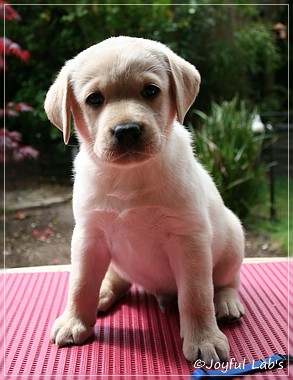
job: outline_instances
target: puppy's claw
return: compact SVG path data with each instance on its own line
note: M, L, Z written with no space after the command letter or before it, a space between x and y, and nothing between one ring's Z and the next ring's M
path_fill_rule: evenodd
M58 342L52 341L60 348L72 346L74 345L74 342L72 336L71 338L69 338L65 341L66 340L62 341L61 339L60 343L58 340Z

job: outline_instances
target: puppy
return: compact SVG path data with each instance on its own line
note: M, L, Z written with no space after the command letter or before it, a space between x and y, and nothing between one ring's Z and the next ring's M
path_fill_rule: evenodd
M210 176L194 157L190 135L181 124L199 92L200 76L195 67L181 58L161 43L139 38L118 37L108 39L87 49L65 64L47 94L45 108L48 117L63 133L65 143L69 141L72 113L81 149L75 161L75 180L73 194L73 207L75 222L71 248L72 266L66 310L54 323L51 338L59 346L84 343L92 333L98 310L105 311L130 288L132 283L137 283L156 296L163 309L176 294L180 317L180 331L183 342L183 352L187 360L193 361L200 357L206 364L228 360L229 346L226 336L218 328L216 319L239 319L245 311L236 293L240 283L240 268L244 254L244 234L239 220L224 204Z

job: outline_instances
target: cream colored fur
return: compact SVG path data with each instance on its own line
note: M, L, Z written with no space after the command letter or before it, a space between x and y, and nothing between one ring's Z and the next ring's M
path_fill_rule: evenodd
M46 96L45 107L48 117L63 132L65 143L69 140L72 113L80 145L80 151L75 161L75 180L73 196L73 208L76 223L72 239L72 265L67 306L52 328L52 339L60 346L84 343L92 333L98 310L105 311L136 282L156 296L162 309L177 294L184 356L191 361L201 358L208 364L212 361L226 360L230 354L226 336L218 328L216 318L238 319L243 315L244 310L237 293L240 282L239 272L244 254L244 235L238 218L226 208L211 178L194 156L189 133L176 119L182 123L186 113L194 101L199 90L200 76L195 67L158 42L130 37L110 38L87 49L66 63ZM135 122L144 129L139 147L130 147L122 151L113 135L116 126ZM92 92L102 94L103 102L97 108L87 103L87 99ZM143 91L149 84L159 88L159 93L152 99L146 98Z

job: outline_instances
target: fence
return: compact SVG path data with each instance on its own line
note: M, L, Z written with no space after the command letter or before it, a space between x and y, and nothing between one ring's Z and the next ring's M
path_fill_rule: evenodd
M272 219L276 219L288 214L288 186L293 174L293 168L290 164L289 158L292 151L293 136L291 132L293 131L293 125L288 122L288 113L267 113L261 115L263 121L265 125L271 124L272 128L270 132L270 139L265 146L262 155L262 160L270 165L270 169L268 175L268 206L264 216L268 216Z

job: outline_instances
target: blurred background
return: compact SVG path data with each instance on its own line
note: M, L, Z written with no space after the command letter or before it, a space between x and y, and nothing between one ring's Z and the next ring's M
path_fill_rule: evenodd
M288 240L290 222L289 207L289 186L292 179L292 169L289 165L290 133L292 126L289 121L292 105L290 101L288 25L293 8L281 1L260 2L256 5L249 1L226 4L220 0L217 5L211 5L206 1L193 1L181 5L159 0L152 4L144 5L142 1L133 1L131 5L110 1L100 3L80 0L78 5L62 3L52 0L50 6L37 1L32 4L11 5L0 0L0 15L4 24L4 32L0 42L2 54L0 61L4 91L0 115L4 123L0 135L0 159L3 164L3 182L5 190L6 219L5 223L3 264L7 266L20 266L69 263L70 239L73 223L70 199L72 183L72 160L79 147L73 132L68 146L64 146L61 132L49 123L43 109L46 92L64 63L82 50L111 36L126 35L154 39L162 42L197 67L203 78L198 98L186 117L185 124L194 137L196 154L212 174L227 205L241 217L247 232L247 256L286 256L292 245Z

